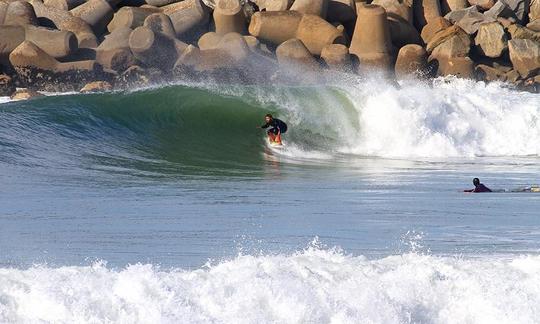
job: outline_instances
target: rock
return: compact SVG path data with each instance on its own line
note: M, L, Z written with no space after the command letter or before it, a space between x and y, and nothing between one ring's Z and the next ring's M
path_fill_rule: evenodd
M501 56L507 49L507 39L506 34L501 24L497 22L493 22L489 23L480 25L478 33L475 39L476 48L480 54L487 57L496 58Z
M34 98L43 97L44 95L36 91L29 89L24 88L26 89L20 89L15 91L10 97L10 99L15 100L26 100Z
M482 10L488 10L492 8L495 5L496 1L497 0L468 0L469 4L476 7L481 9ZM495 17L494 17L492 18L497 18Z
M151 9L146 8L130 7L122 7L115 13L113 18L107 26L108 32L113 32L115 29L125 27L133 29L137 27L142 26L146 18L152 14L156 13L158 11Z
M37 17L31 4L27 2L23 1L14 1L9 3L6 10L3 25L18 25L22 26L31 25L38 25Z
M35 44L49 55L55 58L63 58L77 51L78 49L77 37L72 32L55 30L43 27L27 26L26 29L26 40L33 42Z
M496 19L500 17L502 18L515 17L515 15L508 7L505 3L500 0L497 0L490 9L484 12L485 17L490 17Z
M150 84L152 80L148 76L146 70L139 66L135 65L130 67L117 77L115 84L116 86L120 85L123 87L128 88L140 86L146 86Z
M503 82L507 80L507 78L506 73L493 67L488 66L483 64L480 64L475 67L475 72L477 79L486 81L490 82L495 81L501 81Z
M474 62L468 57L441 57L437 59L438 63L438 75L442 76L446 76L453 75L461 78L465 78L472 79L474 76Z
M215 24L215 29L218 34L224 35L228 33L234 32L242 34L247 34L247 27L246 18L241 6L240 0L216 0L216 7L213 12L213 16Z
M59 62L33 43L29 41L24 41L9 55L9 59L12 65L16 68L33 68L53 72L64 72L72 70L89 71L93 71L96 69L96 65L95 61L87 61L65 62Z
M25 40L25 29L21 26L10 26L6 25L2 26L0 24L0 64L2 63L6 64L9 63L8 58L9 54L18 46Z
M388 17L396 17L396 16L400 17L406 21L411 24L413 23L413 18L412 1L396 0L374 0L371 4L382 6L386 11Z
M306 14L315 15L321 17L322 19L326 19L327 12L328 6L328 0L295 0L290 8L290 9L301 13Z
M177 59L178 53L176 49L174 40L167 36L153 31L147 27L142 26L136 28L131 34L129 38L129 46L134 56L148 67L153 67L158 68L164 71L170 71Z
M391 42L390 32L386 12L382 7L374 5L359 4L357 8L357 13L358 17L351 43L350 49L350 53L357 56L363 69L374 67L387 70L391 67L393 58L393 50Z
M528 16L530 21L532 22L536 20L540 20L540 0L530 0L529 12Z
M521 77L518 71L514 70L513 70L506 72L505 77L506 75L506 79L508 82L515 83L519 80L521 79Z
M105 0L89 0L81 5L69 11L74 16L80 18L90 25L92 29L96 35L101 35L105 31L107 26L112 19L114 12L110 4Z
M335 70L342 71L346 72L352 70L352 65L351 58L349 53L349 49L343 44L331 44L324 47L321 52L321 57L329 68Z
M453 25L447 28L436 33L431 38L430 42L427 44L426 49L428 53L431 53L435 48L443 43L450 38L456 35L460 35L465 34L468 38L468 35L458 26Z
M289 9L292 4L293 0L257 0L259 1L254 1L258 6L261 11L264 9L266 11L284 11Z
M86 1L84 0L44 0L43 2L47 7L51 7L59 9L66 11L70 10L84 3Z
M308 14L304 14L298 26L295 36L297 38L307 47L311 54L316 55L320 55L323 48L328 45L333 44L345 44L345 39L342 32L341 32L335 27L318 16Z
M129 46L129 38L133 30L127 27L124 27L116 29L110 34L105 37L104 41L100 44L96 50L96 61L106 68L119 72L124 71L136 62L136 60Z
M326 17L327 21L332 22L338 22L342 24L348 24L356 21L356 5L354 0L329 0L328 5L328 9Z
M67 12L66 11L51 7L47 7L39 0L31 0L30 2L34 8L35 11L38 18L42 19L46 19L53 22L56 27L60 30L73 32L77 38L79 48L93 48L97 47L97 38L88 24L80 18L74 16Z
M511 11L512 11L516 18L519 23L522 24L524 23L527 16L528 11L529 7L529 0L501 0L502 2L506 4Z
M404 46L399 50L395 66L395 74L397 79L402 79L414 76L421 76L425 73L427 65L427 53L423 47L419 45L415 44L410 44Z
M428 44L434 35L439 32L446 29L452 25L448 20L442 17L437 17L429 22L428 24L424 26L421 33L421 37L425 44Z
M9 6L9 3L4 1L0 1L0 25L3 25L6 16L7 10Z
M158 32L170 37L175 38L176 34L172 22L168 16L162 13L155 13L148 16L144 21L143 26L147 27L153 31Z
M540 32L535 32L527 28L520 26L516 24L512 24L514 25L510 25L507 29L510 34L512 39L528 39L533 40L537 42L540 42Z
M182 0L145 0L147 4L153 6L157 7L161 7L181 1Z
M435 58L439 58L443 57L447 58L452 57L464 57L468 56L470 50L471 42L470 38L466 33L461 32L453 35L448 38L434 49L430 56L430 61Z
M184 1L168 5L163 7L163 13L169 16L173 24L178 39L188 42L196 40L203 34L208 31L209 15L209 9L199 0L184 0Z
M540 19L535 19L537 20L532 21L526 25L527 28L535 32L540 32Z
M438 0L419 0L417 1L413 1L414 22L418 30L422 30L423 27L432 20L436 18L441 16L441 11L440 4Z
M529 39L513 39L508 42L509 51L510 55L510 59L514 68L523 78L527 78L540 70L540 45L539 43Z
M16 89L14 84L12 78L7 75L3 74L0 74L0 96L9 96L14 93Z
M479 13L478 8L479 7L473 6L459 10L456 10L449 13L444 16L447 20L454 24L456 23L465 17L470 15Z
M301 20L302 20L303 15L295 11L264 11L255 13L252 17L249 26L249 33L261 40L277 45L281 44L285 41L296 37L296 33Z
M109 82L105 81L94 81L89 83L88 83L79 91L82 93L103 92L112 90L112 86Z
M442 0L441 3L441 13L444 15L448 14L449 12L458 10L466 8L469 6L470 1L464 0ZM486 0L489 1L491 0Z
M299 68L303 69L307 71L316 71L320 68L318 63L304 44L298 39L291 39L284 42L276 48L276 54L280 67L287 69L295 69Z
M457 25L470 35L471 35L475 34L480 26L481 25L487 23L493 22L496 20L490 17L487 17L480 13L472 13L463 18L463 19L459 20L456 24Z

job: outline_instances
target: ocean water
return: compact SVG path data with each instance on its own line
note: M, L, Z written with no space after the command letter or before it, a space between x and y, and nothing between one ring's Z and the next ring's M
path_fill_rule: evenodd
M540 323L540 194L527 190L540 184L540 95L517 91L502 85L447 78L427 82L405 81L398 87L379 81L343 77L322 84L254 86L220 84L215 82L170 84L132 91L90 95L66 94L16 102L1 97L0 114L0 323ZM267 147L263 130L257 128L268 111L290 124L283 149ZM466 194L473 177L479 177L494 193Z

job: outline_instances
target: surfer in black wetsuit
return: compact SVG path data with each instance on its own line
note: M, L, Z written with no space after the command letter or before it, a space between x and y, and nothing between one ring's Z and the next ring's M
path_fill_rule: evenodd
M281 134L286 133L287 129L287 124L281 120L273 117L271 114L265 115L265 124L260 127L264 129L271 127L267 132L268 137L271 143L281 144Z
M493 191L480 182L479 178L474 178L473 181L475 188L473 189L464 190L464 192L472 192L476 193L485 192L491 192Z

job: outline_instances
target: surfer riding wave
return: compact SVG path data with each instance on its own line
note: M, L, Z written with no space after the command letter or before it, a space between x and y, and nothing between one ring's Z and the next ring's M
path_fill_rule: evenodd
M260 127L264 129L269 128L267 132L268 137L270 144L282 145L281 134L286 133L287 129L287 124L281 120L277 118L273 118L272 114L266 114L265 117L265 124Z

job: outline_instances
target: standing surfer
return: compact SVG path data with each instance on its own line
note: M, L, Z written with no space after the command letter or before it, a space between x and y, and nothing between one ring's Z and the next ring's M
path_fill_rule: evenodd
M277 118L273 118L272 114L266 114L265 117L265 124L260 127L264 129L271 127L267 132L268 137L270 144L274 144L281 145L282 143L281 138L281 134L286 133L287 129L287 124L281 120Z

